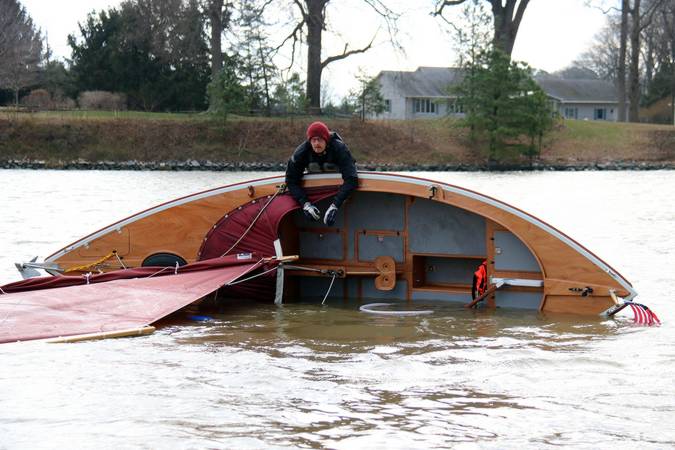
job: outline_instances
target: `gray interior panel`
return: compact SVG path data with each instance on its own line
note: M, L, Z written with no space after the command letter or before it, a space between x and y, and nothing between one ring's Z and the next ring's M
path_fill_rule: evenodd
M395 194L364 192L355 192L346 204L348 211L349 218L348 229L348 259L353 260L357 259L355 253L354 239L357 231L368 230L377 230L402 231L405 227L405 197L401 195Z
M416 199L410 206L408 219L409 233L409 250L415 253L436 253L474 255L479 256L486 255L485 232L486 227L484 218L480 216L452 206L435 201L424 199Z
M387 291L382 291L375 288L374 278L362 278L361 282L362 284L362 298L397 300L406 300L407 296L407 282L404 280L397 280L394 289Z
M480 264L481 260L476 259L452 258L432 257L430 256L425 258L425 278L426 284L453 283L458 283L471 285L474 273Z
M495 294L495 303L497 307L534 310L538 309L542 300L543 294L542 292L523 292L504 290L498 290Z
M494 235L495 241L495 270L523 271L530 271L539 272L540 268L535 258L526 246L513 234L507 231L495 231Z
M359 285L360 281L359 277L348 277L344 279L345 287L346 285L347 294L348 298L353 299L359 298Z
M339 260L343 259L343 243L342 234L338 233L331 233L307 232L299 232L300 244L300 258L334 259Z
M380 256L392 256L396 262L404 262L404 251L403 236L398 236L384 235L380 236L371 234L367 235L362 234L358 234L358 252L359 250L358 260L363 261L373 261Z
M457 293L453 293L426 291L417 291L413 289L411 296L411 300L439 300L443 301L456 302L464 304L469 303L472 299L470 294Z
M299 290L301 298L323 298L328 290L332 279L331 277L299 277ZM328 298L344 298L344 283L345 279L336 278L330 291Z
M402 231L405 226L405 197L401 195L395 194L364 192L356 192L348 202L349 214L349 225L352 230L385 230Z

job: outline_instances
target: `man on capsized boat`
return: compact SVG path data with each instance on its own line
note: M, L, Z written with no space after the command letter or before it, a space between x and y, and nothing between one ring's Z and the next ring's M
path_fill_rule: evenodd
M331 132L324 123L317 121L309 125L306 134L307 139L297 147L287 164L285 182L291 194L302 207L304 214L311 220L320 221L321 217L319 209L309 201L309 199L301 185L302 178L306 169L310 172L331 172L339 170L344 182L323 217L323 222L329 226L334 224L337 212L341 205L358 185L357 171L355 162L347 146L336 132Z

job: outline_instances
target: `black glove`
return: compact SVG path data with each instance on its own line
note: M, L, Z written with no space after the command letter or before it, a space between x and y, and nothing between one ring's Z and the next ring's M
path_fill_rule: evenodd
M308 219L310 220L319 221L320 219L320 212L318 208L309 202L306 202L303 206L303 212Z
M335 222L338 209L334 204L331 204L329 208L327 210L324 216L324 223L329 226L332 226Z

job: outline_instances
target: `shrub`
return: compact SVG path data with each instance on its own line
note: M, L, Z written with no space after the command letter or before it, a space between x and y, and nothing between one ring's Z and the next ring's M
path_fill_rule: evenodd
M81 109L94 110L102 110L109 111L126 110L127 100L126 95L121 93L116 93L105 91L86 91L81 93L78 99L78 104Z
M53 102L51 96L47 90L43 89L35 89L30 92L27 96L23 97L21 102L27 109L35 111L53 109Z

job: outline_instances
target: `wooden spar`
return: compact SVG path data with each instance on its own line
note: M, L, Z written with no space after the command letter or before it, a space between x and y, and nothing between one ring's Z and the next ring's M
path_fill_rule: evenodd
M45 342L50 343L71 343L92 340L99 340L113 338L127 337L142 336L151 334L155 331L155 327L151 326L145 326L145 327L105 332L93 333L47 339Z
M505 284L504 282L500 282L492 285L481 295L472 300L473 301L469 303L465 305L463 305L467 308L471 308L475 306L475 305L489 296L495 292Z
M286 269L290 271L310 271L325 274L333 274L340 278L344 278L347 276L375 276L375 285L376 289L384 291L393 290L396 284L396 267L394 259L389 256L380 256L375 259L374 266L376 270L370 270L360 267L353 269L343 266L333 266L309 264L301 266L291 266Z
M290 255L286 256L277 256L268 258L264 258L264 261L267 262L276 261L280 263L284 263L296 261L299 259L299 255Z

